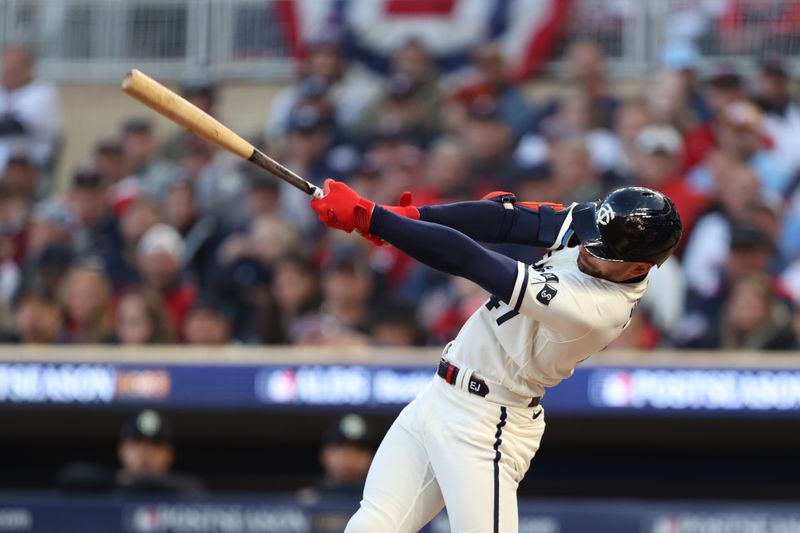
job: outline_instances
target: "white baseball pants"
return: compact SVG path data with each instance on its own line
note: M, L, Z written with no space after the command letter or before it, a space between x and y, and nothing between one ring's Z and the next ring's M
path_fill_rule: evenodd
M539 446L545 425L542 407L503 406L449 384L435 376L433 381L403 410L382 441L369 471L360 508L348 523L345 533L415 533L432 519L445 505L453 533L514 533L518 532L517 488Z

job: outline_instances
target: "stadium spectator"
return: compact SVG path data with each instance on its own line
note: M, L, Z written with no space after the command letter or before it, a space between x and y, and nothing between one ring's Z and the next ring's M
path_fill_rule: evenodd
M248 169L244 174L247 185L246 206L243 223L261 216L274 216L279 214L282 210L282 206L280 193L281 183L273 177L262 172Z
M520 177L522 170L513 157L513 145L511 131L500 115L497 101L489 96L479 96L469 106L463 132L463 138L471 158L469 183L472 183L472 193L477 196L498 188L511 188Z
M726 261L732 235L733 227L745 224L753 225L755 220L754 214L767 205L760 191L757 177L751 168L742 164L729 164L722 167L716 178L716 196L717 202L713 209L699 218L694 230L687 238L683 260L684 269L690 289L703 295L709 295L717 292L722 268Z
M416 145L422 147L426 146L436 134L438 129L438 122L428 114L416 96L419 89L411 78L407 75L399 73L389 78L385 84L383 97L366 114L360 125L360 129L368 139L372 133L378 132L393 131L411 141Z
M18 296L16 310L16 331L5 337L4 342L13 342L35 344L51 344L65 341L63 314L58 301L50 295L44 292L35 290L27 290Z
M303 99L303 81L309 77L319 77L327 83L326 98L334 106L336 123L341 127L348 128L356 124L369 104L375 100L378 90L374 83L349 65L341 47L339 36L333 31L328 29L322 31L318 37L308 44L308 59L301 67L301 76L297 83L276 95L269 107L266 131L268 139L279 137L288 131L288 126L292 112Z
M792 325L792 315L788 306L775 292L767 275L756 271L734 281L727 299L724 303L720 320L701 342L699 347L729 350L793 350L797 344Z
M686 100L693 114L699 122L704 123L712 118L712 112L700 86L698 75L698 71L702 61L701 55L694 43L686 40L675 40L667 42L663 49L661 58L663 67L668 70L678 73L683 80L686 93Z
M582 88L589 98L591 109L591 113L595 118L597 126L606 129L613 128L613 119L620 101L612 92L608 80L605 59L605 54L597 43L589 39L574 40L569 46L565 54L567 75L568 79L574 84Z
M719 323L723 314L723 308L733 285L739 280L755 274L764 275L772 270L771 266L775 253L775 246L769 236L760 229L750 224L742 224L732 227L723 265L717 272L717 279L711 292L700 292L690 285L687 297L686 311L679 329L678 342L682 345L689 347L705 346L706 339L714 325ZM777 277L773 277L771 283L776 289L780 286ZM693 279L687 273L687 280Z
M218 271L216 260L217 249L223 238L224 231L216 217L203 213L197 203L196 192L190 180L180 177L175 177L167 186L166 195L163 199L163 216L166 223L177 229L186 244L185 270L188 276L197 284L202 287L211 286ZM248 202L252 194L253 184L248 195ZM270 181L275 182L274 177Z
M38 167L52 167L58 147L60 131L60 104L56 89L51 85L35 79L34 74L35 59L33 50L27 46L19 44L10 44L4 48L2 55L2 79L0 79L0 174L4 172L11 154L16 150L24 150L28 153L32 163ZM47 183L40 192L45 195L51 190L53 183Z
M26 229L26 219L29 215L30 205L26 198L15 189L0 180L0 234L4 242L2 253L3 260L10 259L17 263L21 263L25 253Z
M37 258L47 246L58 243L62 244L70 242L71 236L70 232L71 214L64 202L59 199L51 199L37 204L32 207L25 235L25 252L26 258Z
M690 234L697 218L708 206L710 202L708 195L702 193L681 175L681 162L684 146L681 136L674 128L664 125L650 125L641 130L635 140L636 152L633 160L635 177L632 184L656 189L669 196L673 201L681 216L685 233Z
M603 196L602 184L592 163L590 151L585 138L581 134L562 138L552 143L551 156L549 166L549 177L543 186L546 190L535 198L567 204L572 202L593 201Z
M600 176L605 190L609 190L630 185L635 178L634 161L637 151L635 140L643 128L653 121L647 101L643 98L629 98L620 103L615 119L614 133L619 142L618 156L614 165L601 172Z
M657 74L651 79L647 98L650 111L654 122L667 124L675 128L680 132L689 131L703 123L693 109L690 97L690 90L687 80L680 72L666 70Z
M44 248L39 255L27 258L24 268L24 274L22 284L23 288L37 287L41 292L50 296L57 296L74 258L73 250L67 245L58 243L53 243Z
M489 97L497 101L499 115L510 128L514 140L519 139L534 124L535 111L513 79L501 47L493 43L488 43L475 50L472 59L474 75L455 89L449 97L445 108L444 121L447 128L456 132L462 131L468 116L468 110L477 98Z
M371 323L370 299L373 288L372 273L364 263L352 257L333 258L331 265L326 267L322 276L322 292L323 298L317 315L310 315L298 320L290 327L289 336L294 344L316 344L347 345L366 344L368 340L367 336Z
M762 59L758 75L755 81L753 100L759 107L763 114L763 125L764 131L774 144L772 152L783 166L794 176L800 169L800 154L796 148L800 142L800 107L791 94L790 78L785 65L779 57L773 56ZM788 195L793 191L787 191Z
M106 184L112 186L122 181L127 175L128 170L125 159L122 145L118 139L112 137L99 140L96 144L94 150L93 167L98 173L102 175Z
M40 197L38 188L42 185L40 178L40 168L32 158L30 153L25 150L17 149L10 154L8 159L3 177L3 181L9 185L27 204Z
M137 284L139 280L135 267L137 246L141 238L148 230L162 221L161 211L157 203L145 197L141 197L132 201L118 216L121 240L121 246L120 253L123 260L111 270L108 266L107 268L117 290Z
M119 287L127 281L124 277L118 278L116 272L125 272L125 262L122 252L123 246L118 221L109 208L106 196L107 191L101 175L91 170L80 170L74 176L67 199L74 225L72 231L72 239L76 255L80 257L96 256L100 258L107 272L111 275L114 286Z
M751 166L758 176L763 190L779 197L784 195L789 187L791 178L788 168L781 163L768 148L771 141L765 138L762 126L761 114L757 107L750 102L742 101L730 104L724 108L716 130L717 146L721 152L735 161L745 162ZM699 188L706 190L711 185L694 180L695 185Z
M270 269L282 257L296 250L301 244L300 236L295 227L283 220L275 216L261 216L251 221L245 233L232 234L222 243L218 253L219 266L223 270L235 268L236 263L246 260L255 260L265 268Z
M422 205L472 199L468 177L469 167L469 153L463 142L456 137L440 137L429 149L422 172L422 176L419 185L413 189L413 199L414 205Z
M185 318L196 298L197 287L182 279L182 267L185 255L185 244L177 230L167 224L157 224L146 231L139 240L137 247L137 270L145 287L155 291L163 298L166 313L179 338L183 338Z
M20 285L22 277L20 269L14 257L16 248L15 238L15 234L10 232L6 233L0 232L0 304L9 307Z
M230 342L233 325L231 320L225 310L223 302L201 297L193 305L186 316L185 334L187 343L201 345L223 345Z
M329 267L322 279L323 300L322 305L323 312L329 314L344 326L360 332L365 332L369 329L370 313L369 300L373 290L372 273L366 265L356 259L346 258L334 259L334 264Z
M246 192L246 185L239 169L239 160L232 154L224 150L217 149L213 144L195 137L190 144L187 153L181 161L181 170L168 176L164 181L164 194L167 186L177 179L187 179L193 183L195 190L195 198L199 208L203 213L214 216L226 227L234 226L241 221L240 207L243 203Z
M94 261L87 260L71 268L65 279L62 297L62 304L65 310L65 336L67 341L73 343L107 343L111 341L113 332L112 311L112 293L110 281L100 266Z
M727 64L720 64L706 83L705 97L712 115L711 119L699 125L684 133L685 147L684 170L690 169L702 161L716 144L716 128L724 110L728 105L745 99L744 84L743 78L734 68Z
M593 166L601 172L615 167L620 155L619 140L600 121L588 91L577 85L572 85L562 90L554 112L542 120L538 129L523 136L515 150L515 157L519 164L527 168L534 167L545 164L551 156L552 143L556 140L569 136L584 135L590 152Z
M151 290L143 289L132 289L127 291L119 298L116 308L115 321L116 341L125 345L160 344L166 344L176 342L176 337L170 322L164 314L164 304L160 295Z
M176 458L174 443L174 433L170 424L162 414L152 410L145 410L136 414L125 422L121 427L117 454L121 467L116 476L117 488L124 493L131 494L153 493L168 494L197 495L203 491L203 485L198 479L174 472L172 468Z
M134 177L139 185L143 194L152 198L157 199L162 196L165 183L176 171L173 165L158 155L159 147L153 129L153 125L148 119L140 118L131 118L122 125L121 140L126 168L126 173Z
M289 340L289 329L293 323L317 312L321 302L321 295L317 270L311 262L296 254L291 254L281 258L274 266L274 280L272 284L272 301L268 305L261 308L254 328L256 332L256 339L259 343L272 344L286 344Z
M398 49L392 59L392 72L404 76L410 81L414 88L413 98L420 110L423 118L423 125L426 130L433 131L440 129L440 121L443 102L443 96L439 83L434 62L429 52L420 41L411 39Z
M303 502L312 503L326 497L336 496L357 497L361 495L368 470L377 447L376 436L363 417L357 414L346 414L329 426L322 436L322 446L318 457L323 468L323 475L314 485L300 492L297 497Z
M420 346L424 344L425 338L424 332L416 319L414 307L400 302L387 301L382 303L375 313L370 330L370 337L373 345L387 347L401 347Z

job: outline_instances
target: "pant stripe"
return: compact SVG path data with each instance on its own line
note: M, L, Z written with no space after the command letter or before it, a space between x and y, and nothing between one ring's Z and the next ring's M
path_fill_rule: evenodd
M501 406L501 412L499 421L496 427L495 441L493 447L495 451L494 464L494 503L493 526L493 533L499 533L499 475L499 466L501 455L499 448L502 442L502 429L506 423L507 413L505 406Z

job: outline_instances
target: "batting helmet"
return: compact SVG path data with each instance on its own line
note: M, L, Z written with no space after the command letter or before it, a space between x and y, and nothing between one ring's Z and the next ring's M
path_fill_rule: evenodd
M682 225L680 217L672 201L663 194L643 187L626 187L610 193L601 203L589 202L580 204L573 209L573 227L578 238L588 253L603 260L619 262L644 262L660 265L668 258L680 241L682 233Z

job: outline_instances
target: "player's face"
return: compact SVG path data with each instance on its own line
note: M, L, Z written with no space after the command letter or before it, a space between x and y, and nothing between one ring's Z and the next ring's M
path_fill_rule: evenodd
M646 274L651 269L652 265L648 263L636 262L621 262L607 261L596 257L590 254L585 250L584 246L580 246L577 262L579 269L586 274L599 278L617 282L623 282Z

